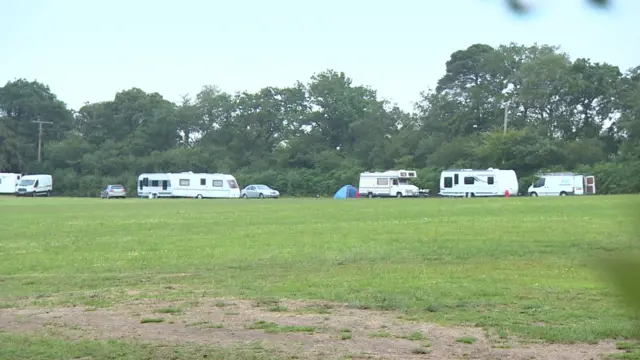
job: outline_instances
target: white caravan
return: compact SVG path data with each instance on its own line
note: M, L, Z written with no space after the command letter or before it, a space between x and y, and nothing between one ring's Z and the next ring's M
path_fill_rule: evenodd
M15 173L0 173L0 194L9 194L14 195L16 190L17 186L22 174Z
M228 174L182 172L180 173L144 173L139 175L137 191L138 196L155 198L164 197L185 197L202 199L203 198L240 198L240 190L236 180L233 176Z
M582 174L568 173L553 173L539 174L537 179L528 189L528 194L531 196L558 196L596 194L595 177L593 176L586 176Z
M519 187L518 180L515 170L505 170L490 168L485 170L473 169L453 169L442 171L440 179L440 195L448 197L477 197L506 196L507 192L511 196L517 196Z
M26 175L22 176L18 183L16 187L15 194L17 196L50 196L53 189L52 186L53 185L52 176L48 174L36 174L34 175Z
M422 190L410 183L410 179L413 179L417 177L416 171L410 170L391 170L383 172L365 172L360 174L359 187L358 191L361 195L365 195L370 198L377 197L418 197L423 193L427 193L429 190Z

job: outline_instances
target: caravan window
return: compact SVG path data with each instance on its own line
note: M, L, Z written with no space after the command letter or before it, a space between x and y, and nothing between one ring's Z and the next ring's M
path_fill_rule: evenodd
M149 187L149 178L145 177L144 179L143 177L143 186L147 187L148 185Z
M223 181L221 180L213 180L212 182L212 186L215 187L223 187Z
M488 177L487 182L489 185L493 185L494 183L494 178L495 177L492 176Z
M475 182L475 178L473 177L467 176L466 178L465 176L463 180L465 185L473 185Z
M142 190L143 188L143 182L141 179L139 182L139 189Z
M227 180L227 182L230 188L233 189L237 189L238 187L237 182L234 180Z
M445 177L444 180L444 187L447 188L451 188L453 186L452 183L452 177Z
M151 182L151 186L154 187L158 187L159 185L159 181L157 180L152 180Z
M201 178L200 181L200 185L205 186L206 184L206 180L205 178Z
M454 184L457 185L459 184L459 174L454 174Z
M389 179L387 178L377 178L377 185L380 185L385 186L389 184Z
M179 181L179 185L182 186L189 186L190 184L190 180L188 179L180 179Z

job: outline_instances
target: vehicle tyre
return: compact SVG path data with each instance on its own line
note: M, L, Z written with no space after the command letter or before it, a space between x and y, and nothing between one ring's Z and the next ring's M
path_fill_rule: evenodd
M373 193L369 193L367 194L368 198L372 199L374 197Z
M32 197L36 197L37 195L36 191L35 191L32 193Z
M244 199L248 199L248 198L247 194L243 194L242 197Z
M261 199L265 198L264 197L264 196L261 192L259 195L260 200Z
M402 198L403 196L401 192L397 192L396 195L397 198Z
M199 194L195 197L198 199L202 199L204 197L200 194Z
M471 192L470 197L474 198L472 197L475 197L475 193L472 193Z
M46 194L47 197L50 197L51 195L51 191L47 191Z
M560 196L567 196L567 193L563 191L563 192L560 193Z
M535 197L539 196L538 195L536 192L532 192L531 191L530 196Z

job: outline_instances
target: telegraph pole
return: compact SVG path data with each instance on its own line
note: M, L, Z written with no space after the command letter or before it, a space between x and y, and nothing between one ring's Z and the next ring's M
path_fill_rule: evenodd
M507 132L508 116L509 103L508 100L505 104L504 117L503 129L503 133L506 135Z
M38 123L39 127L38 142L38 163L42 162L41 161L42 140L43 130L43 124L53 124L53 122L44 121L38 120L32 122L37 123Z

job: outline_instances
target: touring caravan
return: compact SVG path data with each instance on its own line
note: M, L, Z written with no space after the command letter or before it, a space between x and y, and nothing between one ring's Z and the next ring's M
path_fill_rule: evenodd
M17 185L21 177L21 174L15 173L0 173L0 194L9 194L14 195L16 190Z
M360 194L365 195L370 198L377 197L417 197L428 192L428 190L422 190L410 183L411 179L415 179L417 175L416 171L410 170L390 170L383 172L365 172L360 174L359 186L358 190Z
M33 175L28 175L22 176L17 185L15 191L15 196L51 196L53 188L52 176L48 174L37 174Z
M560 196L594 194L596 193L595 177L568 172L569 173L553 173L539 174L536 181L528 188L528 194L531 196Z
M141 197L160 198L166 197L189 198L240 198L240 190L237 181L233 176L228 174L182 172L180 173L144 173L139 175L138 180L137 194Z
M451 169L443 171L440 178L440 195L448 197L479 197L502 196L514 196L518 194L519 185L517 176L514 170L505 170L489 168L484 170L474 169Z

